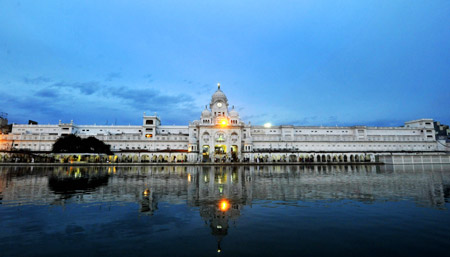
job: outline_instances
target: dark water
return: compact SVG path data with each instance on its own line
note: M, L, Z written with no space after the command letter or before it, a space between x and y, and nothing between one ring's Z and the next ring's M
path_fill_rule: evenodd
M94 168L42 167L0 167L0 256L7 256L182 256L387 256L448 256L450 252L450 166L436 165L432 166L294 166L216 167L98 167Z

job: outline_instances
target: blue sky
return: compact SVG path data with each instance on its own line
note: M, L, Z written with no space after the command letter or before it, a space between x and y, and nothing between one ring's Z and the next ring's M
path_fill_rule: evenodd
M450 124L450 0L383 1L316 1L169 1L99 1L22 1L0 1L0 111L8 113L9 122L25 123L30 119L43 123L74 120L76 124L141 124L143 112L159 114L163 124L183 125L199 117L219 81L231 104L235 105L245 122L304 125L402 125L403 121L421 118L431 118Z

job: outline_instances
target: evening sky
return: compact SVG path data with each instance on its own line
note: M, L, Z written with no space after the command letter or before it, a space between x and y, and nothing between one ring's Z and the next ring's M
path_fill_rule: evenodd
M432 118L448 124L450 120L450 1L442 0L312 1L241 1L161 1L100 1L25 1L0 1L0 112L6 112L10 122L25 123L30 119L41 123L74 122L78 124L141 124L143 111L150 115L156 112L164 124L186 125L190 121L197 119L220 82L231 106L235 105L244 121L259 125L263 123L305 125L359 125L400 126L404 121L422 118Z

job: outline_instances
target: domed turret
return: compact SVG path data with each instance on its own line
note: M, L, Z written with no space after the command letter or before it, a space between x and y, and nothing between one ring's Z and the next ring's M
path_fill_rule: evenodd
M205 108L202 112L201 116L203 117L201 118L210 118L212 115L211 111L208 110L206 105Z
M233 106L231 111L229 113L230 117L234 118L238 118L239 117L239 113L234 109L234 106Z

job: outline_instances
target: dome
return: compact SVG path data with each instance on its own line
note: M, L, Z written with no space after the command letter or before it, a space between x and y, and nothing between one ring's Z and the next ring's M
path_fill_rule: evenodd
M211 117L212 115L211 111L209 111L206 107L205 105L205 108L202 112L201 116L207 118Z
M227 97L226 96L220 89L220 87L212 96L212 102L215 102L219 100L222 100L226 102L227 101Z
M225 94L221 91L220 87L220 83L217 84L218 88L214 94L212 95L211 104L212 104L218 101L222 101L226 103L227 103L227 98Z
M232 109L229 113L230 117L239 117L239 116L238 112L234 109L234 105Z

